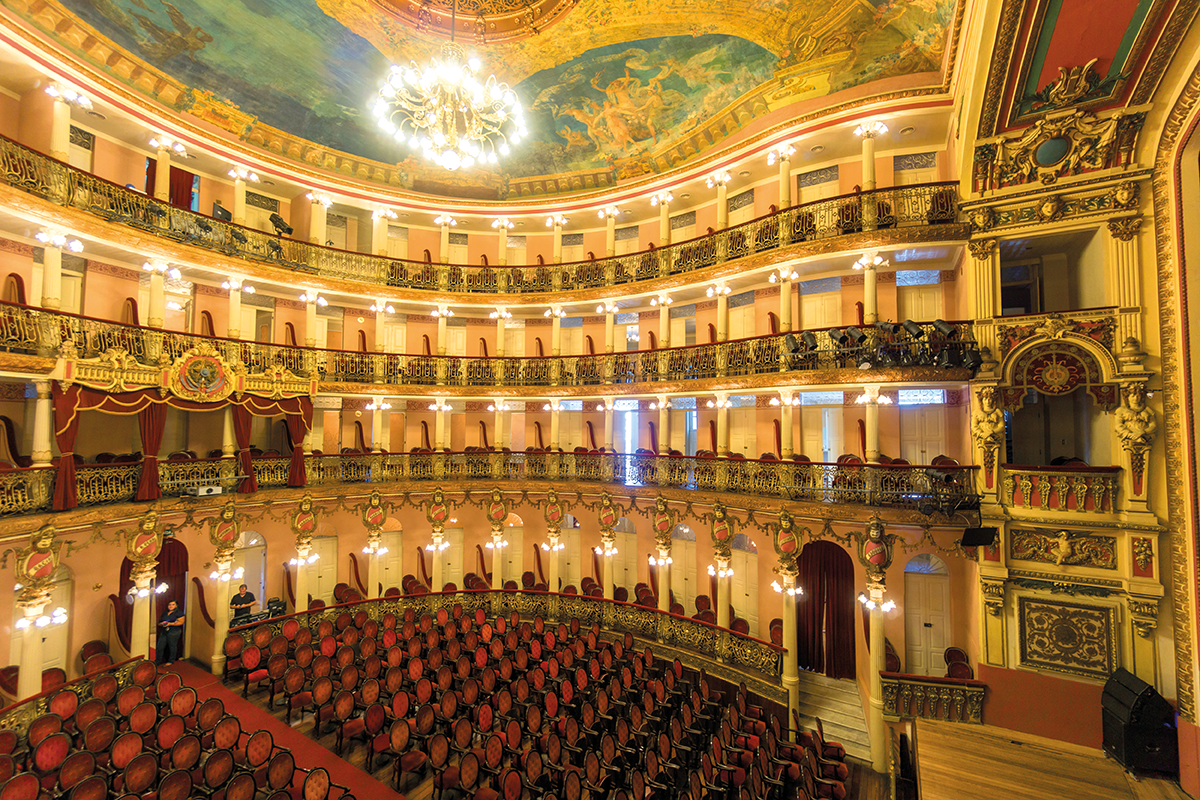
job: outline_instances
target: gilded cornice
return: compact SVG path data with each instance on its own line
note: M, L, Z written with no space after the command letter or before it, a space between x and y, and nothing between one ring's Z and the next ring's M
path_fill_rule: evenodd
M742 276L749 272L832 254L873 249L891 249L918 244L949 244L965 242L969 235L969 226L963 223L919 225L864 232L796 243L704 268L649 281L580 290L519 294L456 293L436 291L421 291L305 274L253 260L236 258L146 232L130 226L114 225L91 213L71 207L60 206L0 182L0 206L32 222L70 228L77 235L139 253L144 257L214 271L219 274L236 274L246 279L314 288L326 292L373 298L383 291L394 301L427 304L445 303L460 306L524 306L587 303L692 286L701 283ZM225 291L209 287L201 293L228 295Z
M789 371L748 376L639 383L624 383L534 387L476 386L423 386L421 396L457 398L565 398L637 395L678 395L691 396L724 392L750 394L760 391L771 392L780 387L861 385L868 383L890 384L901 383L922 385L961 384L971 380L971 372L965 368L942 369L930 367L897 367L888 369L861 370L853 368L831 370ZM350 383L346 382L319 382L317 390L319 394L334 394L400 397L412 394L413 384Z
M58 359L16 353L0 352L0 372L33 375L47 375L53 371Z

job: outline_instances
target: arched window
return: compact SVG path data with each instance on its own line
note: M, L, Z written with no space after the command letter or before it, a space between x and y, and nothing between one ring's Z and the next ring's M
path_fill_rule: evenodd
M122 307L120 322L126 325L138 325L139 321L138 308L136 299L131 297L127 297Z
M658 453L658 435L657 426L654 421L648 421L649 439L649 449L653 452Z
M10 273L5 280L3 292L3 302L25 305L26 301L24 283L22 277L14 273Z
M649 349L654 350L659 348L656 332L652 331L648 331L649 341Z
M200 334L204 336L215 336L215 330L211 313L205 309L200 315Z
M293 347L298 346L294 325L290 322L285 322L285 336L286 344Z
M709 342L714 344L717 340L717 333L715 325L711 323L708 324Z
M585 431L587 443L590 450L597 450L598 448L596 442L595 434L593 425L591 421L585 421Z
M544 450L546 446L543 440L543 430L540 421L534 421L535 435L536 446L538 450Z

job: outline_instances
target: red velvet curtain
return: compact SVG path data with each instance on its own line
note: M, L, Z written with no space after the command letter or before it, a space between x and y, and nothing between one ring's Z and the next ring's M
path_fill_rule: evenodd
M56 442L61 453L55 481L53 507L55 511L75 508L78 503L75 463L73 450L78 430L78 417L77 410L80 397L81 387L73 386L64 391L56 380L52 385Z
M136 500L153 500L162 497L159 478L158 453L160 448L165 426L167 408L165 404L151 404L142 409L137 415L143 448L143 464L136 496Z
M854 614L855 608L853 563L848 553L840 546L831 542L811 542L804 547L798 560L799 573L798 580L805 593L797 608L797 633L799 666L837 678L855 678Z
M170 173L169 192L169 201L172 206L183 209L190 209L194 182L193 174L177 167L172 166Z
M158 566L156 570L156 583L165 583L168 589L162 594L156 596L156 612L158 617L166 613L168 602L175 601L181 610L185 610L185 602L187 595L187 574L189 570L188 550L184 544L175 538L164 539L163 547L158 557Z
M311 428L313 411L311 401L302 398L300 414L289 414L285 416L287 429L292 446L291 461L288 482L289 487L304 487L307 481L303 447L303 442L306 435Z
M238 451L237 460L239 471L247 477L238 484L237 493L252 493L257 491L257 483L249 450L251 433L251 415L249 409L243 406L235 405L232 410L234 429Z

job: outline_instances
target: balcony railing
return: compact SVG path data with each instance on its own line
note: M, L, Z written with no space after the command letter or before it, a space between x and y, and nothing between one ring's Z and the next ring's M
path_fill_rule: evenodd
M772 686L771 697L779 697L784 649L774 644L708 623L636 604L586 596L534 591L461 591L430 593L358 601L266 620L260 623L231 629L230 635L241 636L248 645L280 635L287 620L295 619L315 633L323 619L333 623L344 613L362 611L382 625L386 614L393 614L397 620L403 620L406 611L412 609L417 617L460 606L465 616L483 608L489 616L509 616L514 610L524 620L531 621L539 617L546 621L577 619L585 629L598 622L603 631L620 634L629 633L647 644L655 643L693 653L711 661L747 673Z
M983 702L987 684L977 680L910 675L901 673L881 672L885 715L901 718L913 718L982 724Z
M887 188L806 203L710 235L646 251L596 260L554 265L507 266L503 267L434 264L339 250L273 235L168 205L53 159L0 136L0 181L60 205L80 209L122 225L234 257L247 259L323 277L427 291L518 295L604 287L649 281L702 269L787 245L872 230L955 223L958 213L957 181Z
M569 481L634 487L643 486L732 493L783 500L860 505L951 514L957 510L977 507L973 467L839 464L728 458L605 453L481 452L315 455L307 456L308 486L413 481ZM134 499L141 463L80 465L76 473L80 505L122 503ZM0 514L27 513L48 508L54 478L50 469L17 469L0 472ZM161 481L166 494L181 494L188 485L234 485L233 459L199 459L160 462ZM255 475L261 488L286 486L290 458L254 458Z
M1116 494L1120 485L1120 467L1111 466L1084 467L1007 465L1002 466L1001 501L1007 507L1058 513L1111 513L1118 507Z
M50 356L68 339L81 358L95 357L116 346L128 352L140 363L156 366L164 353L173 360L203 341L211 344L228 362L244 364L250 373L262 372L278 363L298 376L339 383L468 387L577 387L672 382L804 371L836 370L867 365L880 368L922 366L952 369L962 364L964 354L975 347L971 322L955 322L940 331L934 323L919 323L921 336L915 337L900 327L895 332L872 326L861 327L865 338L859 343L834 341L830 334L841 329L825 329L674 348L581 356L477 358L376 353L306 348L202 336L129 325L0 302L0 350Z

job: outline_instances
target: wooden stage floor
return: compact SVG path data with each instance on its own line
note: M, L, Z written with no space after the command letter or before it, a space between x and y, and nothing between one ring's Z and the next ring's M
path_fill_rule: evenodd
M1162 778L1142 777L1136 780L1100 751L991 726L981 726L918 720L916 732L921 800L1189 800L1176 783Z

